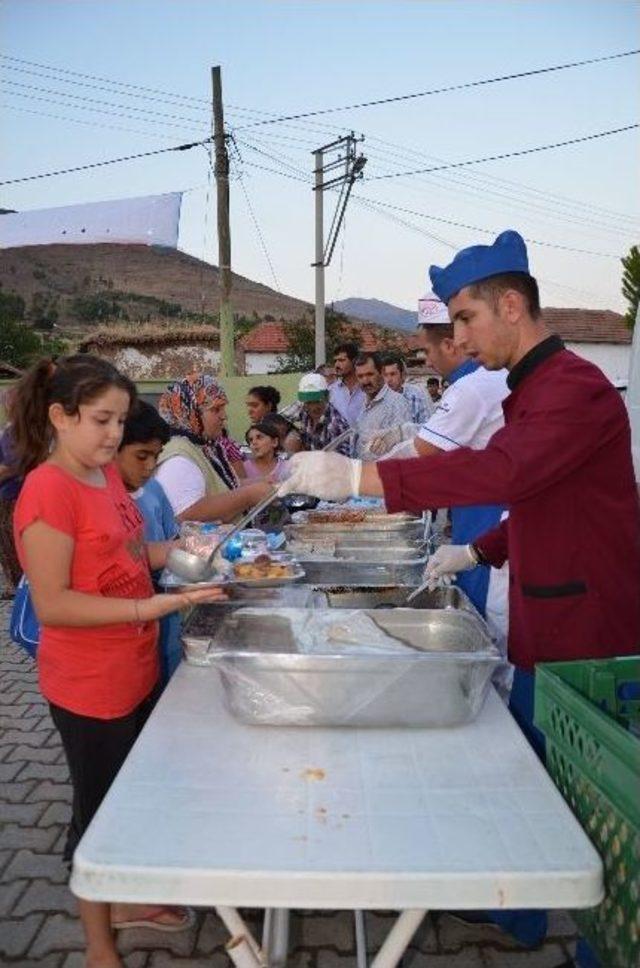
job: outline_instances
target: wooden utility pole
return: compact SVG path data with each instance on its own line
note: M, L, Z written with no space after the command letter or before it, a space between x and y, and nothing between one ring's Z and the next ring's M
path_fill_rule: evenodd
M217 66L212 68L212 87L215 159L215 171L217 202L218 257L219 269L219 287L220 293L219 314L220 354L221 361L220 370L221 376L226 377L234 375L235 369L234 344L233 330L234 326L231 298L232 281L231 266L231 244L229 214L229 165L224 126L221 75L221 68Z

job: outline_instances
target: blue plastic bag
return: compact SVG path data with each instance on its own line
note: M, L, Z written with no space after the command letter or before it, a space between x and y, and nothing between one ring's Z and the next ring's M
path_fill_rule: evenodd
M36 655L40 636L40 626L33 606L28 579L23 575L18 584L10 617L9 634L12 641L23 648L33 659Z

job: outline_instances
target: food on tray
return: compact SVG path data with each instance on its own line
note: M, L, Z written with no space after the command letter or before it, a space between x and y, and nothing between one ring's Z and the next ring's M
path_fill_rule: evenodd
M308 512L307 519L309 523L359 523L365 521L366 517L366 510L355 508L339 508Z
M293 570L290 564L273 560L269 555L260 555L250 561L243 561L237 562L234 566L234 574L236 578L250 580L280 579L293 577Z

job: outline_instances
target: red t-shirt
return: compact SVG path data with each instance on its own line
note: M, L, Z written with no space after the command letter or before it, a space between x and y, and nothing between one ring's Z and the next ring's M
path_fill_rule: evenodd
M85 484L54 464L45 463L27 475L14 512L14 533L19 558L23 563L22 532L38 519L74 539L69 588L75 591L107 597L139 599L154 595L143 537L143 518L126 491L114 464L104 468L106 486L101 488ZM43 695L51 702L75 713L101 719L111 719L127 715L151 692L158 678L157 622L84 627L42 626L38 653L39 680Z

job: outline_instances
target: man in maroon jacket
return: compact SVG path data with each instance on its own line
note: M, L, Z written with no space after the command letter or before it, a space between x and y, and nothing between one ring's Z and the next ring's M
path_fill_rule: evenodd
M621 396L598 368L565 349L561 340L549 332L541 316L536 280L529 274L526 247L519 233L507 230L490 246L464 248L447 268L430 267L433 290L447 305L459 345L488 369L508 368L510 394L504 402L505 424L481 451L464 448L434 456L364 465L333 454L297 455L292 461L292 475L282 488L338 501L354 494L383 495L389 511L418 511L431 507L500 503L509 506L509 519L469 546L443 546L432 558L426 571L437 578L485 563L497 566L510 559L510 611L509 656L516 668L514 713L530 736L534 664L541 661L597 658L634 653L640 651L640 513L632 466L629 423Z

